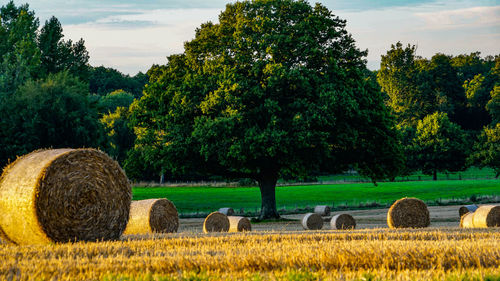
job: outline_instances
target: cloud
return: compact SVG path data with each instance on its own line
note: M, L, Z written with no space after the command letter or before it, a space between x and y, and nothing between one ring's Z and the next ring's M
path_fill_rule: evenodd
M496 6L492 7L475 7L463 9L439 11L435 12L417 13L414 15L423 20L425 24L424 28L433 30L452 29L460 29L474 27L500 27L500 6Z

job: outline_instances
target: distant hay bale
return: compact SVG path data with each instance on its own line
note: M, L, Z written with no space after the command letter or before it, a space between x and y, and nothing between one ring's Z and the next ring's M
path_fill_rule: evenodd
M163 198L164 199L152 199L136 201L132 201L130 212L129 220L126 228L123 234L135 234L158 233L172 233L177 231L179 224L179 219L177 210L174 204L167 199Z
M474 213L470 212L462 216L460 222L460 227L463 228L474 228L473 221L473 219Z
M227 216L219 212L214 212L210 214L206 217L206 218L203 225L203 230L205 233L212 232L228 232L229 230L230 224L229 220Z
M322 228L323 226L323 221L322 217L318 214L314 213L308 213L303 217L302 221L302 225L305 230L318 230Z
M482 228L491 227L500 227L500 206L486 205L479 207L473 214L473 223L474 227Z
M416 198L403 198L396 201L390 208L387 214L387 223L390 228L419 228L428 227L430 224L430 217L428 209L426 204L422 201Z
M249 219L245 217L233 216L228 216L229 224L230 222L229 232L236 232L251 231L251 223Z
M331 212L331 210L329 206L325 205L319 205L314 208L314 213L316 213L320 215L321 216L329 216Z
M355 229L356 225L356 221L355 220L351 215L347 214L339 214L334 216L333 216L330 222L330 225L332 229L345 230L351 229Z
M233 216L235 214L234 209L230 208L221 208L217 211L227 216Z
M461 217L467 213L471 212L471 213L475 212L478 208L478 206L473 204L474 205L469 205L463 206L459 208L459 216Z
M54 149L35 151L18 159L5 168L0 180L0 227L7 240L19 244L41 244L55 242L111 240L118 239L126 227L129 215L131 198L131 187L125 174L118 164L102 152L92 149Z

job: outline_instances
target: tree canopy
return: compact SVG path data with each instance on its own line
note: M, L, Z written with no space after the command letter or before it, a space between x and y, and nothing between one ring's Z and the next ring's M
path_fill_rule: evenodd
M132 120L138 136L135 146L148 151L149 157L165 171L176 173L191 171L241 178L252 178L259 182L262 198L261 218L278 217L275 198L275 186L280 174L305 175L312 171L341 171L353 166L374 179L395 176L401 165L401 155L398 144L398 136L393 127L393 121L384 105L382 96L364 75L366 69L365 52L358 49L353 38L345 29L346 22L333 15L328 9L318 3L313 7L306 1L273 0L269 1L247 1L228 4L219 17L219 23L207 23L198 28L194 39L185 43L185 54L169 56L167 65L153 67L148 73L150 80L141 99L132 105Z

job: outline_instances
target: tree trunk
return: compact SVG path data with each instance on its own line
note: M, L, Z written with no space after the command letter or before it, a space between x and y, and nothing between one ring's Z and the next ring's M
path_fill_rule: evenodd
M433 172L433 180L436 181L437 181L437 172L436 168Z
M262 202L261 209L261 213L258 220L271 219L276 219L280 218L278 211L277 213L275 194L275 189L277 181L277 175L263 175L259 181L259 185L261 193Z

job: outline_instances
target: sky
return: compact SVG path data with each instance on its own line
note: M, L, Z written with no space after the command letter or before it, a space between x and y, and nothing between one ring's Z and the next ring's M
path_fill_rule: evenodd
M195 29L207 21L217 22L218 16L227 3L235 0L143 0L139 1L125 0L13 0L17 5L28 3L39 18L41 25L52 16L56 16L63 25L65 39L78 40L82 37L90 54L90 65L112 67L126 74L134 75L140 71L145 72L154 64L166 64L166 56L183 52L183 44L194 37ZM334 14L347 21L347 30L352 34L360 49L368 49L368 67L374 70L379 68L381 55L385 54L391 45L399 41L417 46L417 55L429 58L438 52L450 55L457 55L480 51L483 56L500 54L500 0L365 0L312 0L312 4L319 2L331 10ZM8 0L0 0L0 5L5 5Z

